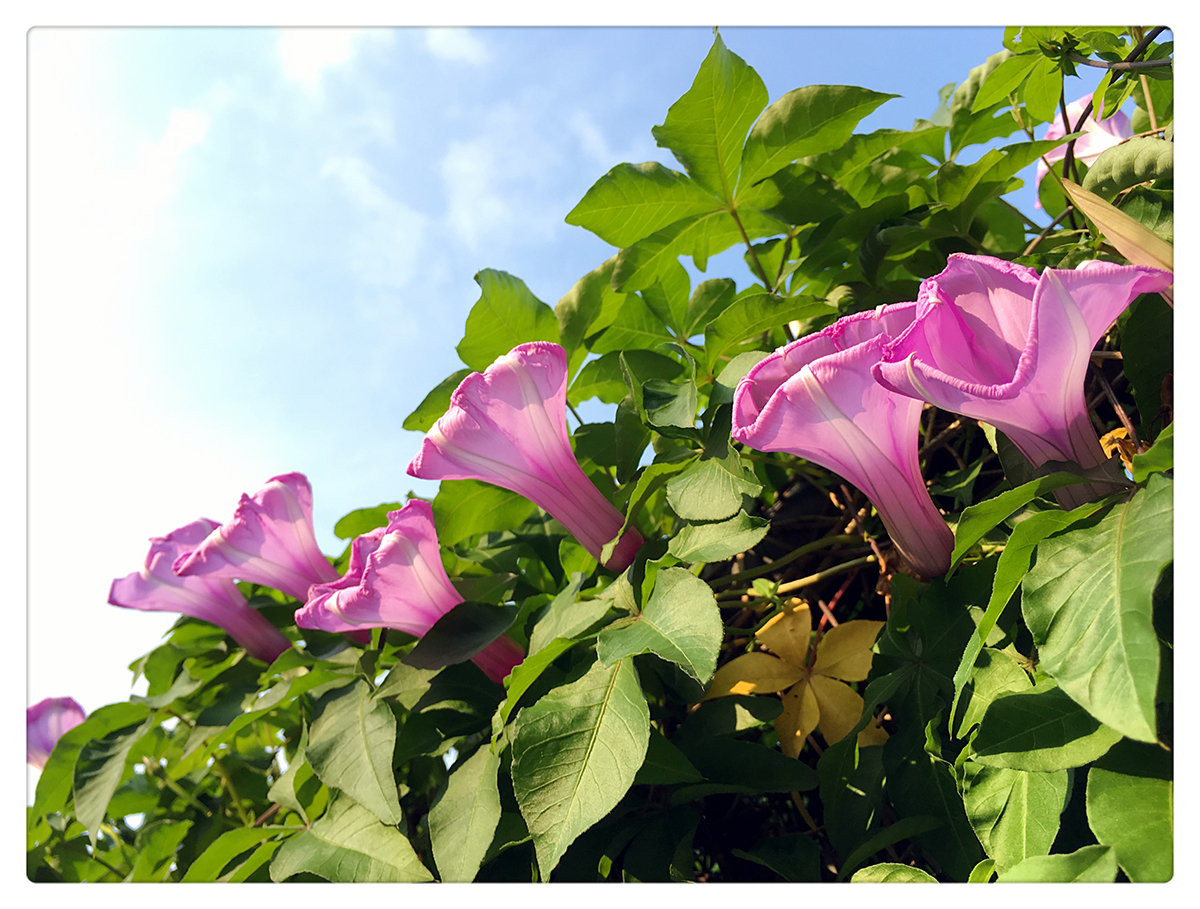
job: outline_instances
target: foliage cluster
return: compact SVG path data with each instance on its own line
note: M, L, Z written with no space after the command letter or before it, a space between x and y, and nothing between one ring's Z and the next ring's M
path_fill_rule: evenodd
M457 350L466 368L436 386L403 425L425 432L446 409L457 382L523 341L557 341L570 358L569 402L617 405L612 421L574 424L570 439L582 468L647 541L628 571L608 572L541 509L516 494L473 480L444 480L432 505L446 568L460 594L529 653L501 686L487 678L443 633L426 636L420 667L404 661L416 639L378 629L369 644L294 626L294 599L245 582L241 590L295 645L269 665L252 659L218 628L186 617L130 669L148 681L147 695L102 707L61 738L44 769L28 817L28 876L35 881L1032 881L1161 881L1172 877L1172 308L1156 293L1136 299L1093 352L1086 396L1095 428L1122 456L1130 479L1113 494L1065 512L1048 496L1080 473L1070 462L1035 469L991 426L926 407L919 456L931 495L956 535L951 573L931 580L907 574L869 502L835 473L786 453L761 454L730 440L731 402L736 381L768 353L845 315L908 299L958 251L1068 269L1085 260L1137 261L1138 250L1173 241L1171 45L1155 29L1008 28L1003 49L940 92L940 106L912 128L854 132L861 119L894 96L856 86L806 85L770 103L761 78L717 36L693 83L653 132L684 168L621 163L599 179L567 217L618 250L550 307L511 274L487 269ZM1033 130L1063 109L1075 66L1106 66L1096 106L1109 116L1132 97L1136 137L1083 166L1068 152L1039 193L1055 224L1044 230L1007 201L1025 167L1078 134L1039 142ZM787 701L722 669L754 652L841 699L823 702L818 728L788 742ZM754 282L715 277L693 284L682 258L703 272L711 256L740 245ZM346 514L335 530L345 540L386 524L391 503ZM785 618L803 639L790 664L759 649ZM849 625L857 669L836 671L822 654Z

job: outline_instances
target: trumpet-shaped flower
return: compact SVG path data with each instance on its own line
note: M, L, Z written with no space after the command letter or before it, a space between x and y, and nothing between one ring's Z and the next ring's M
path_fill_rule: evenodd
M1073 270L1046 269L1040 276L1033 269L990 257L953 254L944 272L922 282L915 322L887 346L872 372L888 389L991 424L1002 430L1035 467L1051 460L1073 460L1086 469L1100 465L1106 460L1084 404L1084 378L1092 349L1120 313L1138 294L1166 289L1174 280L1171 271L1091 261ZM1103 485L1082 484L1061 488L1056 494L1063 508L1073 508L1111 489Z
M216 523L205 519L199 519L162 537L153 537L143 569L113 581L108 600L111 605L147 611L176 612L209 622L222 628L253 657L270 663L290 646L289 640L261 614L249 605L232 580L210 576L179 577L171 568L176 559L184 557L219 527Z
M27 763L39 769L44 767L56 743L63 734L86 720L86 713L74 699L67 697L61 698L46 698L27 709Z
M1083 134L1075 142L1074 159L1090 167L1103 152L1133 135L1131 119L1125 114L1119 111L1103 122L1090 115L1083 127ZM1065 143L1048 152L1037 161L1036 182L1038 186L1048 171L1047 162L1052 164L1063 159L1066 153ZM1067 112L1071 126L1075 125L1081 116L1085 107L1092 99L1093 94L1089 93L1067 105ZM1059 139L1067 134L1060 111L1043 136L1045 140ZM1035 207L1041 208L1040 201L1035 201Z
M337 572L318 548L313 528L311 486L303 474L289 473L268 479L266 486L251 497L243 494L231 521L217 527L192 550L181 554L174 564L174 570L179 576L248 581L277 589L303 602L312 584L332 582L338 578Z
M449 581L442 564L431 508L424 500L412 499L403 508L388 513L388 525L359 536L352 543L350 561L346 575L332 582L312 586L307 603L295 613L297 626L335 632L350 632L377 627L393 628L417 636L425 634L441 616L463 600ZM504 635L472 658L493 679L500 682L525 655L519 646Z
M500 357L482 373L471 373L453 393L449 409L428 432L420 450L406 470L412 476L425 479L476 479L506 488L528 498L558 520L598 560L604 546L618 535L625 519L585 475L571 449L566 426L567 358L562 346L547 342L528 342ZM605 566L620 572L630 565L643 539L631 528L621 538Z
M871 648L884 622L865 620L848 621L828 629L813 648L811 612L807 604L787 605L755 634L758 643L772 652L756 651L737 657L717 670L703 698L708 699L727 695L783 692L783 710L774 722L782 750L790 757L798 756L810 732L819 728L828 745L843 739L861 719L864 700L845 682L866 680L873 657ZM885 730L870 724L858 734L859 745L881 745L888 737Z
M917 572L932 578L948 570L954 539L923 484L918 459L918 440L921 403L884 388L873 379L870 371L890 337L910 326L917 304L905 302L842 318L832 326L791 343L758 363L739 383L734 398L732 434L735 439L760 451L786 451L833 470L858 487L875 505L897 549Z

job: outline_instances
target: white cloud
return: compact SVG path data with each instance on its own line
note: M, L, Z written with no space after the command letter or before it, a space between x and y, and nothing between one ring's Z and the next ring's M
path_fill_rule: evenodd
M280 63L285 76L302 84L310 90L316 89L327 70L349 63L367 42L384 45L392 43L391 31L374 29L330 28L282 28L277 48Z
M329 159L322 167L321 175L336 180L358 211L353 223L357 226L349 239L350 266L356 277L364 284L371 287L400 288L409 283L417 272L423 251L429 218L394 198L381 186L375 173L368 163L358 157L342 156Z
M605 172L622 161L612 149L592 117L586 111L578 110L568 119L568 128L577 137L584 152Z
M434 27L426 29L426 49L440 59L451 61L461 61L476 65L481 65L489 61L490 55L487 46L473 33L464 27Z
M472 250L478 249L480 239L484 234L498 229L511 220L510 208L495 186L498 178L496 156L489 138L482 137L469 141L452 141L441 163L441 172L449 195L447 221L452 232Z

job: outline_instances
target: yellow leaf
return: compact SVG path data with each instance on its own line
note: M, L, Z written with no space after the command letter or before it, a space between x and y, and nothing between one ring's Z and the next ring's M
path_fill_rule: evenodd
M782 696L783 710L775 721L775 727L783 754L796 759L803 748L807 737L818 725L819 717L819 708L817 700L806 678L795 685Z
M1097 225L1103 232L1106 238L1130 263L1173 271L1173 247L1142 224L1108 202L1069 180L1063 179L1062 184L1075 206Z
M830 678L814 675L809 680L809 685L816 699L819 711L818 727L828 744L832 745L847 735L860 720L863 710L863 701L860 695L844 683Z
M735 694L739 695L778 692L794 684L804 676L804 670L766 653L754 652L737 657L717 670L704 696L704 700Z
M875 639L885 624L881 621L863 620L852 620L831 628L825 632L818 645L816 658L813 669L814 673L847 681L861 681L866 679L870 669L873 655L871 649Z
M785 605L783 611L767 622L755 635L760 643L788 662L800 667L805 665L812 629L811 613L807 604L802 603L796 606Z
M890 737L886 730L871 723L859 733L857 739L859 747L877 746L885 744Z

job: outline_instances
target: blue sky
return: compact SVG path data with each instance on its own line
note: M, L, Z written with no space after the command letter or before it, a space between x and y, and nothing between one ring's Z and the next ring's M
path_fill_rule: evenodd
M154 646L175 617L116 609L105 604L110 581L140 567L149 538L201 517L226 521L242 492L253 493L271 475L298 469L313 482L317 538L330 555L341 551L332 526L344 512L436 488L403 473L421 438L400 425L432 385L460 367L453 349L479 292L471 276L486 266L514 273L550 306L613 250L562 219L595 181L616 163L652 160L679 167L649 133L689 85L713 40L710 28L294 30L266 29L40 29L29 34L29 555L29 701L71 694L89 710L129 695L128 663ZM906 128L935 110L940 89L1001 48L1001 28L721 29L725 43L757 69L773 98L812 83L856 84L901 95L870 116L859 129ZM61 527L82 521L90 526L88 546L73 549L65 571ZM708 275L750 280L736 251L711 260ZM1025 190L1015 200L1030 214L1033 197Z

